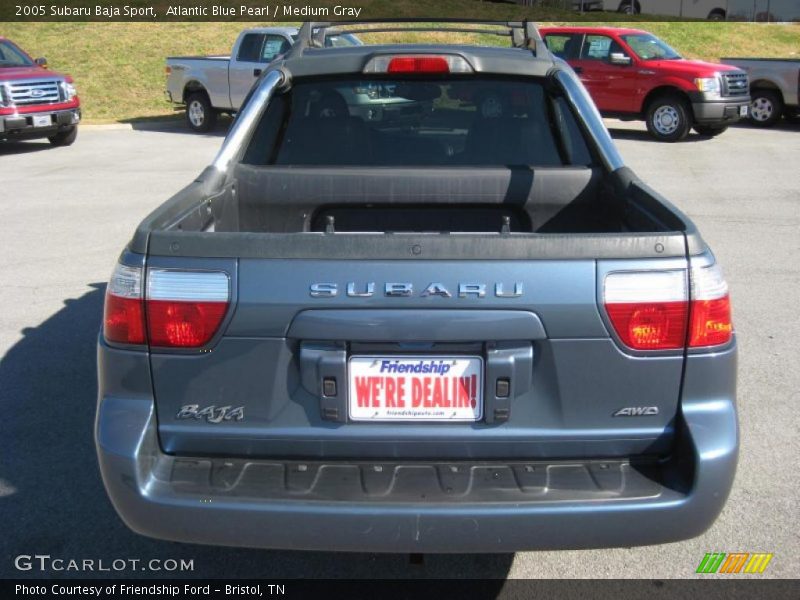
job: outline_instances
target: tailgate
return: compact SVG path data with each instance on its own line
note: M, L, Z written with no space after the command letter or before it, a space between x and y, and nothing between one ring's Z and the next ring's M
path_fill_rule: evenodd
M685 258L629 260L317 260L165 258L149 257L149 269L224 270L230 279L231 305L220 332L203 352L152 349L151 361L161 444L166 452L181 454L348 458L437 458L608 457L666 453L671 445L684 359L683 350L650 352L628 350L616 339L600 301L605 274L632 269L686 273Z

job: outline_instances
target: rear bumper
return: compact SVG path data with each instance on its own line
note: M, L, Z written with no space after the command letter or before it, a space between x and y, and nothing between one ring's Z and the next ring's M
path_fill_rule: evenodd
M736 347L714 355L695 355L688 358L676 446L670 460L639 465L623 460L477 462L427 463L423 461L327 462L185 458L166 455L160 450L152 398L135 390L121 397L119 388L148 373L146 354L114 350L113 360L100 348L100 393L95 432L100 469L108 493L119 515L133 531L156 538L204 544L289 549L387 552L510 552L523 550L628 546L661 543L694 537L707 529L719 514L731 488L737 460L738 432L735 405Z
M78 124L81 119L81 112L79 107L66 110L47 111L47 110L9 115L0 115L0 139L24 139L48 137ZM43 126L35 125L35 117L49 117L50 124Z
M709 100L701 93L690 94L695 122L699 124L730 124L738 121L746 116L741 114L743 107L746 111L750 103L750 97L725 98L718 100Z

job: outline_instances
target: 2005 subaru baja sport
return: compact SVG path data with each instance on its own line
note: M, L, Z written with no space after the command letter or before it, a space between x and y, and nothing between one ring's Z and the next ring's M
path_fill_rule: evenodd
M103 480L116 510L132 530L156 538L208 544L295 549L406 552L492 552L653 544L688 538L706 531L720 512L731 488L737 460L736 351L727 286L712 254L689 219L625 167L589 96L569 66L549 53L532 23L454 23L439 29L505 35L511 48L438 44L325 47L325 35L350 27L351 34L393 31L409 25L317 22L303 25L297 43L259 78L212 165L142 222L121 256L108 286L98 353L99 389L95 437Z

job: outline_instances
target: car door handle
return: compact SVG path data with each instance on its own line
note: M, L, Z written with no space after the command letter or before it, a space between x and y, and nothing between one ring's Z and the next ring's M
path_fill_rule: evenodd
M576 74L580 74L583 73L583 68L578 66L572 68Z
M261 75L262 73L262 69L258 68L253 69L253 73L254 77L257 77Z

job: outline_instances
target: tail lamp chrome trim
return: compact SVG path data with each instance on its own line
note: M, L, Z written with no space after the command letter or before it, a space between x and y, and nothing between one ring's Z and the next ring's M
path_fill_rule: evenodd
M220 271L192 271L149 268L147 274L147 300L159 300L197 302L230 302L230 279L227 273Z

